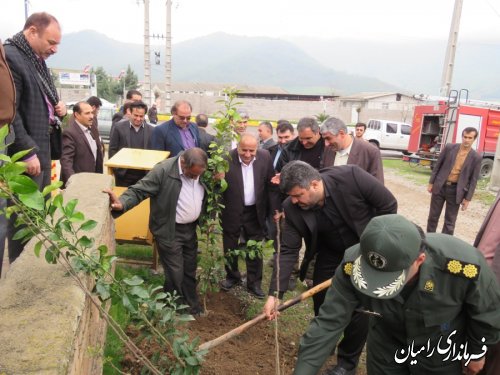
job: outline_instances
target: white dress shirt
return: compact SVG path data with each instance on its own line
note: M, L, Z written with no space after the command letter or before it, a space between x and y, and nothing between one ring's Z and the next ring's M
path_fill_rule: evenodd
M180 158L179 156L178 163L182 185L176 208L176 224L188 224L197 220L200 216L204 194L204 189L199 180L199 177L195 179L185 176L181 167Z
M334 162L334 166L338 166L347 165L348 158L352 147L353 142L351 142L351 144L345 149L337 151L336 154Z
M83 132L89 144L94 157L94 160L96 160L97 152L97 146L96 142L93 138L90 129L90 127L87 127L81 124L75 119L75 121L80 128Z
M241 166L243 180L244 196L244 202L245 206L250 206L255 205L256 201L255 194L254 176L253 169L253 164L255 160L255 156L247 166L242 160L239 156L239 159Z

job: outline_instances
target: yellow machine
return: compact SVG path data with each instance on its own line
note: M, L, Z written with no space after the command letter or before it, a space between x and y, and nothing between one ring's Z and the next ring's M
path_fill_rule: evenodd
M153 238L148 226L150 208L149 203L149 199L147 199L115 220L116 233L115 237L117 242L123 242L153 245ZM164 151L123 148L105 163L109 174L113 175L113 168L120 168L144 170L149 171L159 162L167 158L171 153ZM153 257L152 268L157 269L157 252L155 246L153 246ZM113 190L119 197L127 188L123 187L114 187Z

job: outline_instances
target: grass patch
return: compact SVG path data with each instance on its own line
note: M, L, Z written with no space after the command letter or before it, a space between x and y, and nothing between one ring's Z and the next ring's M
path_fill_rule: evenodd
M384 159L383 164L384 168L392 170L397 174L410 180L422 186L427 186L429 180L432 172L429 166L427 167L413 164L402 160L390 159ZM479 179L477 185L473 198L488 206L492 205L495 199L495 194L488 189L490 179Z
M149 245L127 244L120 244L122 245L117 245L116 250L116 255L121 258L141 260L151 260L153 255L153 247Z
M103 375L110 375L121 374L115 368L121 369L121 361L123 360L124 352L124 344L118 337L113 330L108 327L104 352L104 357L106 358L103 369ZM136 275L144 279L146 284L159 285L163 285L163 277L160 275L154 275L149 268L143 267L135 268L117 264L115 271L115 278L118 280ZM109 311L110 315L117 321L122 329L126 329L129 324L130 320L128 313L119 300L116 297L112 299L112 304ZM125 251L120 248L124 245L117 246L117 251Z
M400 159L383 159L383 167L388 168L400 175L409 179L421 185L426 186L428 182L431 175L431 171L429 167L419 166L404 161Z

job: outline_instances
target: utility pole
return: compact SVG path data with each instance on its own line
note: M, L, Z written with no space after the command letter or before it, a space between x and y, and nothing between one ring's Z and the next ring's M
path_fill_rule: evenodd
M165 101L164 99L165 106L164 111L169 113L171 105L171 60L172 56L171 47L171 7L172 3L171 0L166 0L166 43L165 66Z
M28 16L28 12L29 0L25 0L24 2L25 16L25 20L27 20Z
M458 39L458 35L463 2L463 0L455 0L454 10L451 24L448 42L444 64L443 69L441 84L440 95L448 98L451 87L454 65L455 56Z
M152 103L151 86L151 76L150 53L150 43L149 20L149 0L144 0L144 87L143 91L144 101L149 107Z

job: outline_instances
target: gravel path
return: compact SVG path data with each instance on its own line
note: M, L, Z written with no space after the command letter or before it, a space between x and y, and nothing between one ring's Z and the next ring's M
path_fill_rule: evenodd
M419 185L397 174L392 170L388 168L384 168L385 185L395 196L398 202L398 212L407 218L420 225L425 231L430 203L430 195L427 191L425 186ZM473 199L466 211L460 211L457 219L455 231L455 236L467 242L472 244L479 229L489 208L477 200ZM444 214L444 208L437 231L441 231Z

